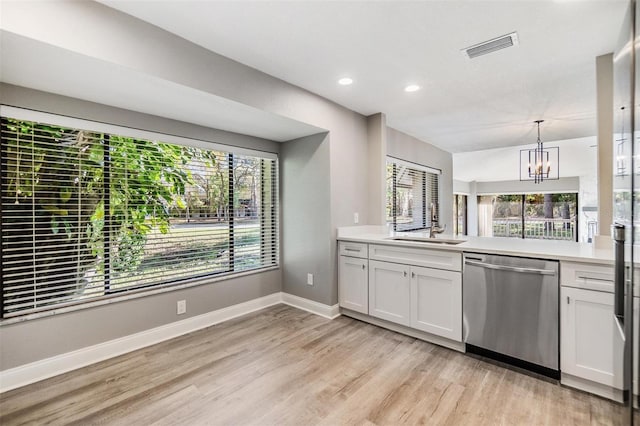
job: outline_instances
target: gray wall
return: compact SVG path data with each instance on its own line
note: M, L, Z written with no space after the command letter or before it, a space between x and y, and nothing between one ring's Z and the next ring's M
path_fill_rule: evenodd
M209 51L142 21L93 2L62 1L54 3L20 4L30 10L10 19L11 31L22 36L54 45L82 55L135 70L149 76L203 91L328 130L330 134L321 145L319 157L305 146L287 149L280 161L287 162L290 152L294 169L306 154L323 161L313 166L306 182L312 183L322 179L323 202L314 205L318 208L305 217L301 227L314 232L312 240L291 233L300 217L295 211L284 206L281 223L292 219L292 225L283 227L283 243L291 236L293 248L306 244L320 247L306 252L304 259L288 261L295 251L285 249L281 268L287 271L287 292L330 305L337 303L336 227L353 224L353 213L358 211L362 225L368 223L367 134L365 117L309 92ZM276 271L258 277L240 278L230 282L169 293L174 298L170 311L164 314L168 302L155 302L164 298L145 298L113 305L99 310L87 309L70 314L1 327L0 369L5 369L185 318L175 316L175 299L187 299L188 315L194 315L282 290L282 272ZM157 131L220 142L217 131L200 127L66 98L55 99L39 93L3 86L0 101L30 108ZM254 147L254 139L226 134L230 144ZM300 206L287 193L291 179L283 181L282 199ZM316 285L306 288L306 272L316 272ZM62 338L52 343L43 338L53 330ZM259 140L266 150L278 151L277 145ZM110 324L103 321L105 313L121 319ZM96 327L107 328L94 336L89 330ZM306 194L314 194L319 188L308 186ZM60 326L69 327L62 336ZM287 169L284 165L285 176L291 176Z
M386 174L387 136L386 115L379 113L371 116L367 117L367 128L369 143L368 163L369 165L369 209L370 225L385 225L386 221Z
M30 109L89 120L161 133L180 136L234 146L274 153L279 153L280 143L265 139L206 127L133 111L31 89L12 85L0 82L0 103L7 105Z
M447 225L447 233L452 233L453 215L453 165L452 154L392 128L388 128L387 135L387 154L393 157L438 169L442 171L440 178L440 225Z
M468 182L461 181L453 179L453 192L456 194L466 194L466 195L470 194L471 188L470 183Z
M0 371L136 333L202 314L277 292L281 291L281 276L280 269L237 278L110 304L8 325L0 326ZM179 316L176 315L176 300L187 300L187 313Z
M330 180L326 176L330 161L329 148L330 143L328 134L319 134L283 143L281 150L281 158L282 230L281 234L282 262L286 266L283 271L283 291L292 294L326 304L333 305L331 289L334 283L331 267L331 219L327 212L331 202ZM307 285L307 273L314 274L314 286Z
M359 213L361 225L369 223L370 219L368 154L370 150L366 118L317 95L207 50L154 26L94 2L61 1L37 3L19 2L20 13L15 14L10 7L5 12L7 30L19 36L49 44L95 60L134 70L147 76L208 93L327 130L328 134L285 143L281 153L282 173L282 272L276 271L166 294L14 325L0 327L0 368L5 369L185 318L175 318L175 299L187 299L188 315L194 315L282 290L283 280L287 292L330 305L337 303L336 227L353 225L353 213ZM190 137L279 152L278 144L123 110L3 85L0 101L45 111ZM442 216L451 227L451 155L410 137L391 130L390 149L396 156L410 160L418 158L426 164L443 170ZM306 286L306 272L314 273L316 281L313 287ZM99 327L105 329L95 334L91 330ZM119 318L109 324L106 317Z
M167 324L281 291L281 269L222 281L164 293L22 322L0 326L0 370L6 369ZM106 106L28 89L2 84L0 88L1 102L5 104L76 117L199 139L213 142L278 153L281 145L272 141L232 133ZM187 300L187 313L178 317L176 313L176 300Z

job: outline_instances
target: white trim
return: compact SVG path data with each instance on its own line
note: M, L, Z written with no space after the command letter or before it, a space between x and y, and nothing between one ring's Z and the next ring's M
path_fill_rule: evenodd
M5 105L0 105L0 115L13 118L18 119L50 124L58 126L89 130L97 132L116 134L123 136L176 144L180 145L227 152L235 154L254 156L266 159L276 160L279 156L275 153L255 150L227 145L215 142L207 141L174 135L170 135L146 130L105 123L33 110Z
M244 315L267 307L281 303L282 297L280 292L273 294L165 325L70 352L0 372L0 393L42 380L92 364L164 341Z
M339 306L338 304L332 305L334 306L327 305L304 298L286 293L282 293L282 303L299 309L304 310L329 319L333 319L340 316Z
M0 372L0 393L33 383L149 346L198 330L281 303L319 315L326 318L333 319L340 315L338 305L331 306L322 304L311 300L285 293L278 292L269 295L175 322L137 333L27 364Z

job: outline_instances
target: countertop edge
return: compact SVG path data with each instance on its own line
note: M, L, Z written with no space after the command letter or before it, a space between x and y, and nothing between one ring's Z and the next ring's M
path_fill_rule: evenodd
M362 243L426 249L459 252L469 252L487 254L493 254L510 256L525 257L571 262L575 262L606 265L610 266L614 265L614 259L605 257L600 254L582 255L566 255L550 252L510 250L506 249L481 247L469 241L455 245L420 242L389 240L387 235L371 236L355 236L338 236L336 241L345 241ZM601 251L608 253L604 250Z

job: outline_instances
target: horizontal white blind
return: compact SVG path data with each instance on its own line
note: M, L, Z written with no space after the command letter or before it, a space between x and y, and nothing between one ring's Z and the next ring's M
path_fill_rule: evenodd
M405 161L388 158L387 163L387 198L386 202L387 222L392 224L394 231L402 231L423 229L431 226L439 221L439 173L435 173L435 169L428 168L423 166L415 166Z
M148 287L169 286L185 280L217 274L226 274L278 265L277 159L254 155L221 151L2 117L1 150L2 203L1 207L2 263L0 267L2 282L2 317L16 316L70 304L87 302L127 291L139 291Z

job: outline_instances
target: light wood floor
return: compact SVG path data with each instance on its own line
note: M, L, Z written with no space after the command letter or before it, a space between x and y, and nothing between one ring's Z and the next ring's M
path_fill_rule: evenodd
M198 425L202 424L305 425L373 424L382 425L417 424L493 425L498 424L565 425L616 424L620 418L619 405L465 355L345 317L331 321L284 305L280 305L0 395L0 424L107 424L130 425L163 424Z

